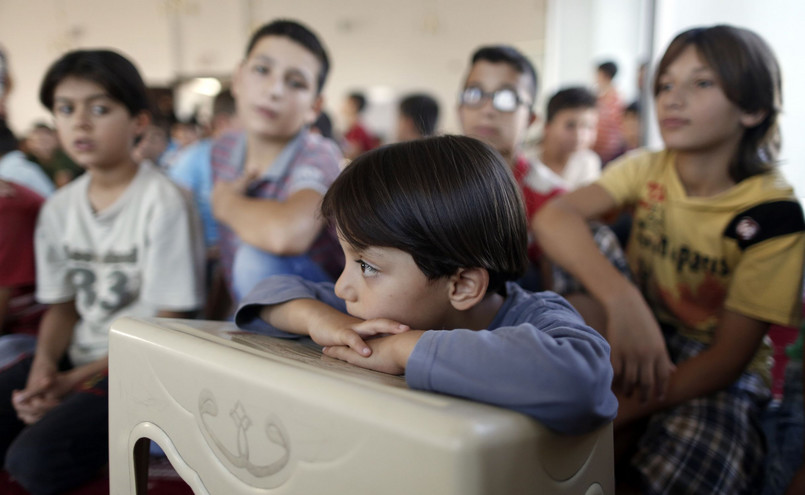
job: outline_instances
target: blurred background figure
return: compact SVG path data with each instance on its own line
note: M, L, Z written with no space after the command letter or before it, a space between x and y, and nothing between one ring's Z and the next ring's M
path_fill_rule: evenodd
M439 110L437 101L429 95L423 93L406 95L400 102L398 107L397 136L398 141L408 141L430 136L435 134L436 126L438 120Z
M617 65L612 61L606 61L597 66L596 77L598 117L597 137L592 149L599 155L604 166L623 152L623 138L621 132L621 123L623 112L623 105L620 97L613 83L615 77L618 71Z
M310 128L310 132L319 134L328 139L333 139L333 129L332 122L329 116L325 111L321 111L318 117L313 123Z
M63 186L82 174L84 170L71 159L63 150L59 142L57 132L43 121L35 124L25 139L24 148L27 159L38 164L58 188Z
M359 92L351 92L344 101L341 109L341 113L345 123L346 130L343 136L343 140L342 147L344 156L348 159L353 159L366 151L376 148L380 143L378 138L366 128L362 121L361 116L366 108L367 102L363 93Z
M42 197L47 197L54 191L54 184L42 170L39 165L28 160L23 152L19 150L18 140L7 126L4 121L0 119L0 178L24 186Z
M154 120L146 129L138 143L137 143L133 152L133 158L138 163L144 160L148 160L158 166L162 167L161 161L169 145L168 127L166 122Z

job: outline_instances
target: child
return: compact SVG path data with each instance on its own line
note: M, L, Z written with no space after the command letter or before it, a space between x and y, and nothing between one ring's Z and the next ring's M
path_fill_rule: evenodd
M584 87L571 87L559 91L552 96L548 102L540 156L539 166L552 175L569 191L592 182L600 176L601 162L597 154L590 149L595 140L597 120L596 97Z
M459 117L464 134L478 139L490 145L500 153L508 164L518 184L523 199L529 224L536 213L548 200L564 193L563 183L552 173L528 161L522 151L522 142L529 127L538 119L532 109L537 91L537 75L533 66L525 56L513 47L496 45L481 47L472 55L470 68L459 98ZM535 237L530 234L528 254L531 262L525 276L518 282L525 288L532 290L552 289L564 294L578 290L578 284L564 273L553 269L542 256ZM602 250L614 265L624 265L623 254L612 233L606 226L595 226L596 238Z
M598 122L596 138L592 149L600 156L602 163L606 165L623 152L623 138L621 132L621 123L623 111L623 104L613 82L618 68L614 61L607 61L598 65L596 72L596 83L598 94L597 100L598 114Z
M379 141L364 125L361 121L361 117L366 107L367 102L363 93L357 92L351 92L344 101L342 108L342 114L346 122L347 129L343 137L344 156L350 160L369 150L373 149L379 145Z
M673 40L659 63L654 89L659 124L666 150L630 155L607 169L599 181L550 203L537 215L534 226L548 255L579 278L605 309L608 320L606 335L611 344L616 380L623 384L616 429L645 418L648 424L631 461L645 493L758 493L765 449L758 415L770 395L770 348L764 336L770 323L794 326L800 312L805 232L802 208L774 165L779 148L777 121L781 102L780 75L775 56L759 35L730 25L686 30ZM583 222L623 205L635 205L628 255L636 286L614 272L594 248ZM641 394L630 394L637 385Z
M131 157L135 138L144 131L149 121L146 88L136 68L125 57L106 49L68 52L48 69L40 90L40 102L52 111L63 147L87 172L55 193L42 208L36 229L37 299L50 305L40 325L36 353L20 356L16 363L0 371L0 451L5 458L5 469L31 493L63 493L95 476L108 460L107 344L110 322L123 315L185 317L202 305L201 278L203 247L197 216L177 186L149 163L136 164Z
M435 133L439 110L437 101L432 97L424 93L422 94L412 94L408 95L401 100L398 106L397 137L398 141L405 141L419 139L433 135Z
M293 21L279 20L263 26L254 33L247 47L245 59L235 72L232 89L236 99L238 119L244 131L227 134L216 140L211 151L214 185L212 197L213 213L219 222L221 264L232 296L237 303L259 281L272 274L283 273L297 274L312 280L333 280L344 264L334 235L316 214L322 197L339 172L340 152L335 143L307 130L315 120L323 104L321 93L329 68L329 59L318 38L307 28Z
M517 187L506 165L495 151L471 137L443 136L397 144L366 153L347 166L323 199L322 214L335 225L348 262L336 284L307 282L297 277L272 277L262 282L245 300L236 314L236 322L243 328L282 337L308 335L324 348L324 354L362 367L393 374L405 374L409 387L454 395L520 411L563 433L584 433L610 420L617 406L609 385L612 377L605 340L585 324L567 302L553 293L528 293L510 281L518 277L526 266L526 220Z
M482 47L473 52L469 70L459 97L459 120L464 134L478 139L490 145L500 153L512 171L524 201L528 221L550 199L562 193L563 189L560 182L528 161L522 153L522 143L528 128L537 120L532 108L537 92L537 76L534 67L522 53L510 46L495 45ZM525 288L532 290L541 290L551 287L549 267L540 259L540 250L533 236L529 236L528 256L531 262L522 283Z

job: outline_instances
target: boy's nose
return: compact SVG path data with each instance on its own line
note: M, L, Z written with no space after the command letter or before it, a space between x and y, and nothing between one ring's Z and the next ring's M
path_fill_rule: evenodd
M345 273L347 269L345 267L345 271L340 275L335 284L334 288L334 292L336 296L343 300L348 301L354 301L354 291L348 281L348 277Z

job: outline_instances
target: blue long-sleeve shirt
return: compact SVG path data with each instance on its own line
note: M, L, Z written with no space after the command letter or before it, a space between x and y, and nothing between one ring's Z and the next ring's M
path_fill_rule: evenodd
M561 433L576 434L587 432L613 419L617 411L617 400L611 390L613 372L609 357L610 347L603 337L587 325L565 299L551 292L531 293L513 283L506 285L507 298L487 330L430 330L423 333L410 356L406 366L406 382L411 388L448 394L511 409L531 416L546 426ZM260 307L305 298L317 300L346 313L345 302L334 295L333 283L313 283L294 276L276 276L263 281L243 300L235 315L235 321L240 328L277 337L298 337L273 327L259 318Z

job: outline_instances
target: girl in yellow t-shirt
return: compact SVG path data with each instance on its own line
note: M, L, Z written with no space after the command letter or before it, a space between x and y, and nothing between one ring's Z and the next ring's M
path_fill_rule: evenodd
M683 31L672 41L657 66L654 94L659 126L666 149L660 152L635 152L608 167L599 181L555 200L542 209L532 224L547 255L583 282L592 297L579 311L610 340L619 406L616 427L617 480L619 487L639 489L643 493L759 493L765 446L757 419L769 397L769 347L764 342L769 324L796 325L799 314L805 246L805 219L794 193L774 167L780 144L777 122L782 100L779 68L775 56L763 39L749 30L725 25ZM585 222L623 206L633 206L635 213L627 252L634 283L630 282L606 262L593 243ZM634 442L622 442L626 431Z

